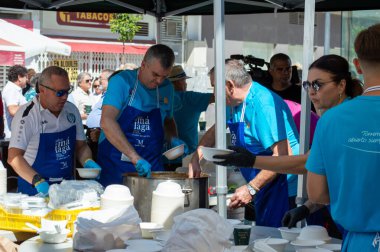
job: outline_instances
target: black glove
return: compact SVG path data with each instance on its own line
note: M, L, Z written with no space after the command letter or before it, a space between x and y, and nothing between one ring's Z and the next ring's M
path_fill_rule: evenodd
M215 164L225 166L249 167L253 167L256 159L256 156L246 149L238 146L229 146L228 148L234 151L233 153L222 155L214 155L212 158L224 160L222 161L214 161Z
M308 217L310 213L310 210L304 205L301 206L287 211L282 219L282 226L290 228L293 227L295 227L297 222L302 220Z

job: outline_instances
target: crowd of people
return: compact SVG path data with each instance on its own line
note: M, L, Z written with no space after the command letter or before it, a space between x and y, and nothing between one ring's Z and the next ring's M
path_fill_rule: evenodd
M358 56L354 61L357 73L363 75L364 84L352 77L347 60L337 55L326 55L314 61L308 68L308 79L301 84L294 76L290 58L282 53L274 55L270 60L269 72L273 82L266 86L254 81L241 60L229 59L225 61L226 124L231 134L231 154L215 156L218 165L239 167L247 183L235 190L229 207L238 208L253 202L255 207L256 225L276 227L283 226L294 227L297 222L306 218L308 223L327 226L331 236L344 238L343 251L378 251L380 244L380 213L375 192L380 189L375 180L380 174L379 166L380 144L380 109L377 105L380 101L380 43L380 25L375 25L362 31L355 40L355 50ZM150 177L152 171L172 170L182 165L182 157L172 162L163 159L162 154L166 149L185 144L185 155L192 154L189 170L189 178L198 178L201 174L202 146L215 146L215 126L208 129L198 144L198 122L201 114L215 99L213 94L200 93L186 90L188 77L181 66L174 66L175 57L172 49L162 44L156 44L148 49L139 67L117 71L105 68L95 80L88 72L79 73L77 80L78 88L72 92L67 72L59 67L51 66L38 73L33 70L17 65L10 68L7 82L2 93L4 120L4 137L10 137L7 161L19 175L18 190L29 195L48 194L50 184L73 178L75 160L85 168L101 169L98 181L104 186L123 183L123 173L137 171L138 175ZM311 149L306 155L299 155L300 97L302 87L306 90L316 112L311 114ZM308 201L298 208L295 203L297 184L297 174L307 174ZM214 80L213 68L209 73L212 84ZM86 138L84 124L87 129Z

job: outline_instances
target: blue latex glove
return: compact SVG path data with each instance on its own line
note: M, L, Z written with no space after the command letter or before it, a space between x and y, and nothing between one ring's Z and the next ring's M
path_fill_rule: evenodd
M184 155L186 156L188 154L189 150L187 144L182 140L178 138L174 137L172 137L171 140L171 148L173 148L182 144L184 144Z
M37 183L35 187L38 193L42 194L44 197L48 196L49 186L49 185L46 181L42 181L42 182Z
M151 164L145 160L143 159L139 159L136 164L135 166L136 170L137 171L139 176L145 176L149 178L150 178L151 174Z
M84 166L83 164L84 168L90 168L97 169L101 169L101 168L95 161L91 159L87 159L84 164Z

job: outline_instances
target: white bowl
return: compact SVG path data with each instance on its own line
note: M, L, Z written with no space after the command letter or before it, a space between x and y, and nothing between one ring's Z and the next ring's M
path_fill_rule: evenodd
M55 244L65 242L68 234L70 233L70 230L66 229L65 229L58 233L55 231L43 231L39 232L40 237L43 242L47 243L51 243Z
M79 174L79 176L83 178L92 179L97 178L101 170L102 169L88 168L77 168L77 170Z
M58 227L62 230L66 229L66 226L68 222L67 220L50 220L45 218L41 218L41 230L48 231L56 231L55 225L56 226L60 226Z
M301 228L293 228L289 229L288 227L281 227L277 229L280 231L282 238L287 240L292 241L296 240L299 235L301 231Z
M153 238L153 235L151 231L156 231L163 230L163 225L158 223L150 222L141 222L140 225L141 232L142 234L142 238L151 239Z
M301 231L299 237L298 235L297 239L302 240L321 240L326 241L331 240L331 236L330 238L327 231L323 226L313 225L308 225L310 226L305 226Z
M184 153L184 144L182 144L170 149L163 153L163 154L167 159L172 160L173 160L183 155Z
M130 190L127 186L117 184L113 184L106 187L103 194L102 195L108 199L118 200L122 199L122 200L131 198L132 196Z
M340 244L323 244L318 246L317 247L317 248L326 249L336 252L340 252L341 250L342 245Z
M212 157L215 155L223 155L232 153L234 151L227 149L220 149L207 147L201 146L201 150L203 155L203 158L207 160L208 161L221 161L221 159L216 159Z
M101 208L103 211L104 209L117 208L124 207L133 205L134 201L134 197L132 196L131 196L128 198L121 198L117 199L113 198L109 198L103 194L100 198L101 198L100 202Z
M254 241L255 243L258 242L263 242L278 252L280 252L284 251L286 244L290 243L289 242L288 240L277 238L266 238L262 239L258 239Z
M315 247L320 245L325 244L325 241L319 240L297 240L299 239L292 241L290 244L294 246L296 249L296 250L308 248L315 248Z

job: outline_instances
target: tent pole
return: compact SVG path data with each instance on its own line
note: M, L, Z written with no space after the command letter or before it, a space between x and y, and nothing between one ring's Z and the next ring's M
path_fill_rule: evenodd
M226 120L225 107L226 107L225 92L225 75L224 77L225 67L224 63L225 59L224 51L225 31L224 15L225 11L224 0L214 0L214 29L215 39L214 37L215 49L215 74L216 82L215 86L216 104L215 108L216 110L216 119L215 124L216 130L215 135L216 143L216 148L225 148L226 144L226 128L225 124ZM227 168L224 166L216 166L216 186L217 198L218 212L223 218L227 218L226 193L227 195Z
M331 21L331 14L330 12L326 12L325 15L325 21L324 38L324 55L326 55L330 53L330 39Z
M315 0L305 0L304 25L303 53L303 64L302 79L304 82L307 78L308 72L308 66L312 63L313 59L314 43L314 31L315 9ZM309 150L310 128L310 113L311 107L309 98L306 90L302 89L301 100L301 106L302 104L301 113L300 138L300 154L305 154ZM306 186L306 175L298 175L297 201L297 205L302 205L307 197ZM300 225L304 225L303 221Z

